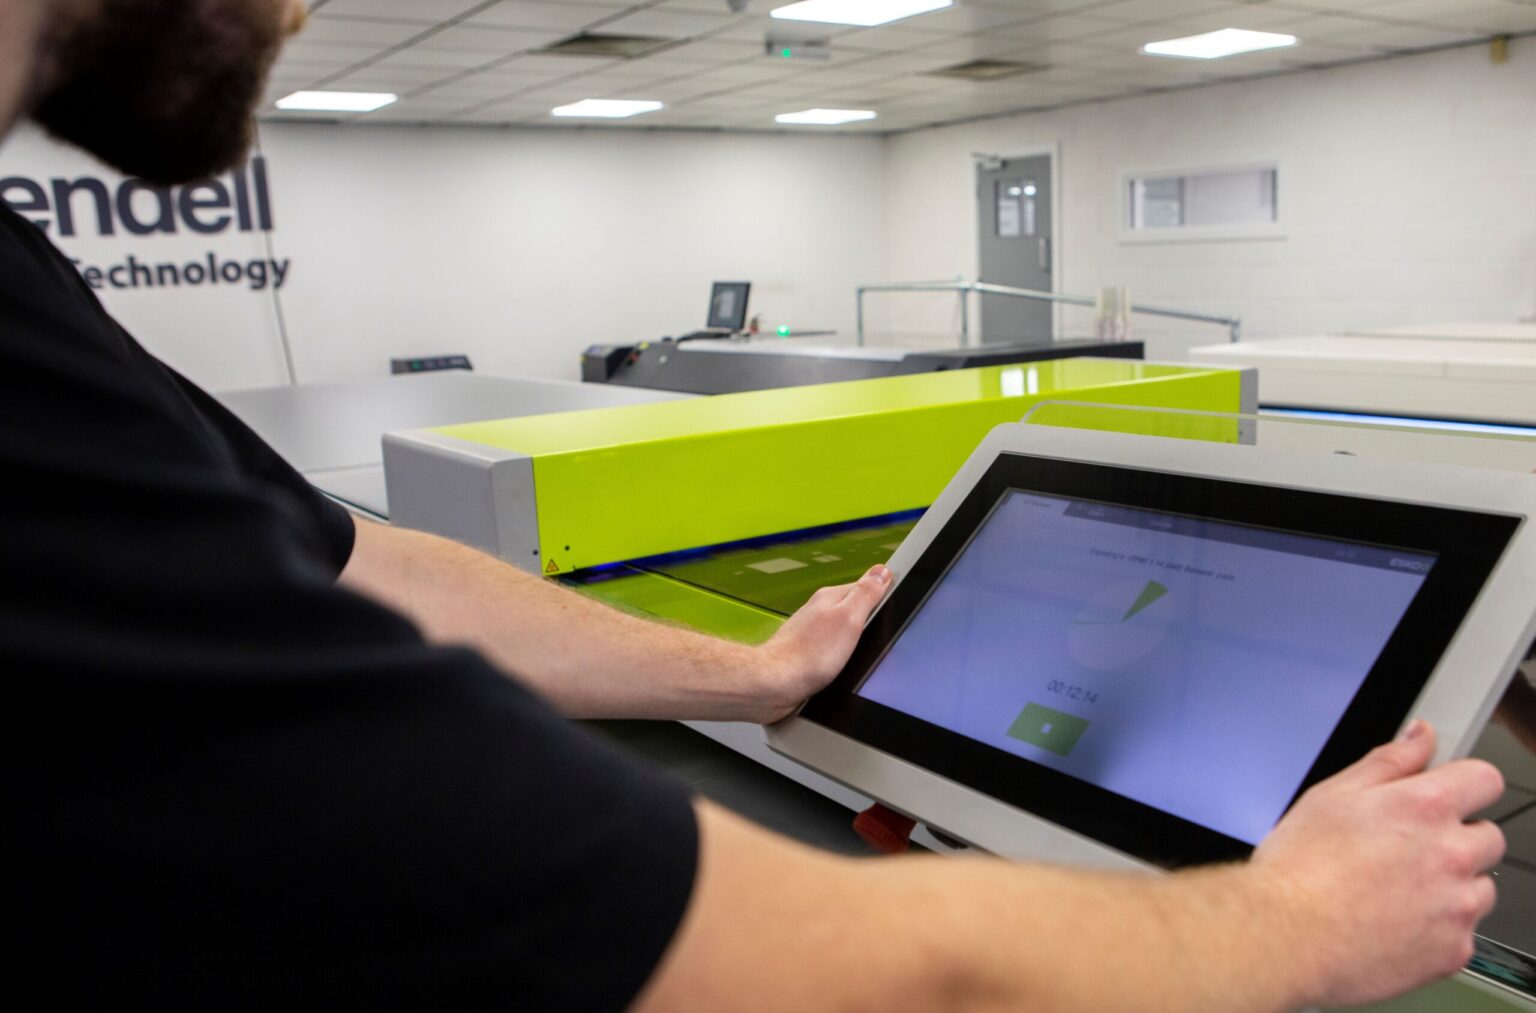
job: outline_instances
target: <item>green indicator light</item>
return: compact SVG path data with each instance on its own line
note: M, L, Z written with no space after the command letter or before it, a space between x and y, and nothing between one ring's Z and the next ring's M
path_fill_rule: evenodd
M790 336L791 330L788 326L779 326L777 329L777 334L781 337L786 337Z
M792 58L793 54L792 48L784 48L782 51L782 56L785 58Z

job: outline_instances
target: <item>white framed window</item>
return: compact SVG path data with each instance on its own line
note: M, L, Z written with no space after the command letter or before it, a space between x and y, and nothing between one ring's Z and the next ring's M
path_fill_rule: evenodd
M1275 163L1254 165L1124 173L1121 181L1121 238L1123 242L1189 241L1282 238L1281 168Z

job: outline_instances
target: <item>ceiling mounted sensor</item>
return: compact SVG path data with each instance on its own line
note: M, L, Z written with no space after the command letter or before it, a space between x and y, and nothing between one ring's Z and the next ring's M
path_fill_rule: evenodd
M539 52L549 55L624 58L634 58L648 55L677 44L679 40L660 37L610 33L593 33L583 32L547 46Z
M775 9L770 12L774 19L806 21L872 27L952 7L954 0L801 0Z
M1047 69L1049 65L1037 62L990 59L978 59L927 72L927 76L976 81L991 81L1007 79L1041 71Z
M832 55L829 43L825 40L796 40L780 38L770 35L765 40L765 51L767 55L779 59L809 60L825 62L830 60Z

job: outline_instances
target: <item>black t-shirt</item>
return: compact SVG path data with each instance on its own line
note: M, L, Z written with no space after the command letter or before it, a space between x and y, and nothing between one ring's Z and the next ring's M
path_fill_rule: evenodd
M334 584L352 549L352 522L212 399L153 358L107 315L71 266L36 228L0 204L0 659L7 699L10 862L7 919L26 942L9 955L8 991L45 997L48 1007L291 1008L596 1010L624 1007L649 977L680 920L692 888L697 832L686 792L604 746L469 651L429 647L408 621Z

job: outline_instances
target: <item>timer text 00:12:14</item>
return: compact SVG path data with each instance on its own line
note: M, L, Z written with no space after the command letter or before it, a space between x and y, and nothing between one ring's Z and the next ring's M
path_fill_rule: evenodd
M1097 702L1099 693L1085 687L1056 680L1050 680L1046 687L1048 692L1066 697L1068 699L1092 704Z

